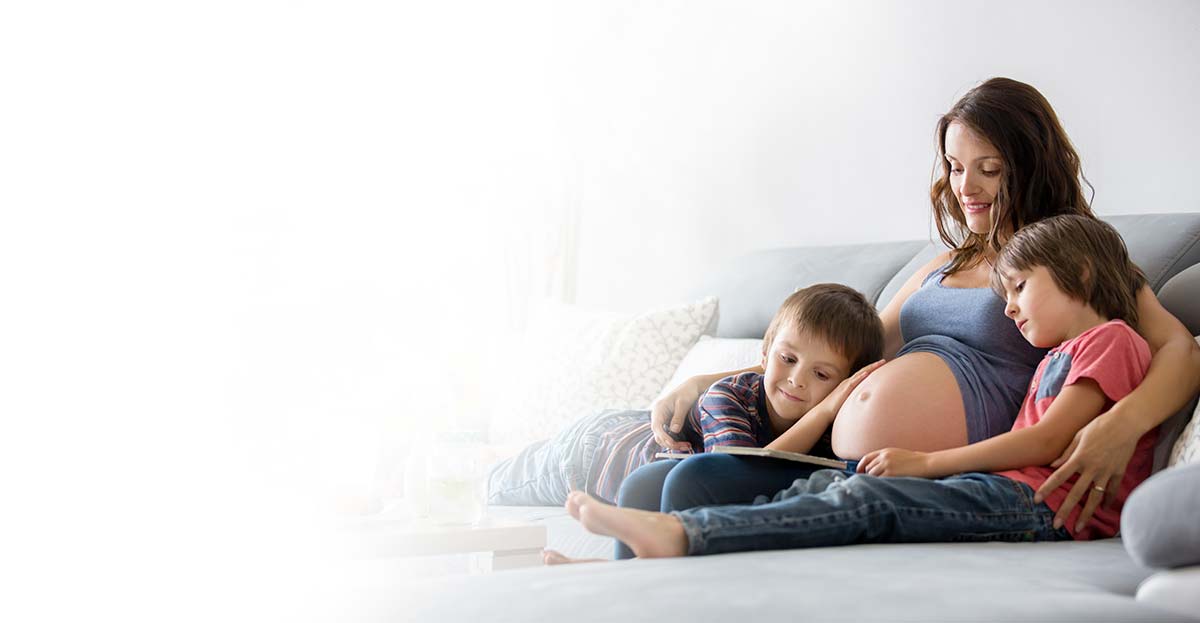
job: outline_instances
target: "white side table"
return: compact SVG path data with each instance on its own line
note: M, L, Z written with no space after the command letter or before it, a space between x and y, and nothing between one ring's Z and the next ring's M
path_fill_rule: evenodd
M485 517L472 525L438 525L428 521L390 517L385 513L379 516L358 518L346 526L346 542L351 558L368 559L477 553L490 554L490 560L480 560L481 570L499 570L542 565L542 551L546 544L546 527L542 525Z

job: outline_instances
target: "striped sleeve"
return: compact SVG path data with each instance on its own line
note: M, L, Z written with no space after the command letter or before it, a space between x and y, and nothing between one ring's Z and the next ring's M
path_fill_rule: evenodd
M760 425L756 407L759 375L752 373L745 373L723 379L714 384L699 401L699 421L705 452L717 446L733 446L756 447L760 445L757 434Z
M634 421L625 423L602 435L596 455L605 458L596 471L593 485L589 492L611 503L616 503L620 485L626 477L639 467L653 461L654 455L659 449L653 438L649 421L638 422Z

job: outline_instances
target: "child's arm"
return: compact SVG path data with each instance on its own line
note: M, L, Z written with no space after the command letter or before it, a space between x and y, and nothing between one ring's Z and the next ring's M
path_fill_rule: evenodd
M685 450L686 443L671 435L671 431L678 433L683 430L685 420L690 412L713 384L724 378L749 372L764 373L760 365L741 370L704 375L693 377L683 382L662 399L655 401L651 408L651 430L658 445L674 450Z
M716 446L733 446L756 447L760 444L755 434L754 415L756 397L754 382L749 378L758 376L743 374L723 379L715 383L702 395L697 404L699 431L705 453Z
M1056 459L1070 443L1076 433L1105 409L1108 399L1095 381L1089 378L1081 378L1074 383L1062 389L1043 417L1036 425L1002 434L968 446L929 453L924 453L892 448L875 451L865 455L858 465L858 472L879 476L911 476L932 478L973 471L990 472L1047 464Z
M853 390L872 372L882 366L886 361L880 360L864 367L843 381L819 403L813 407L794 424L766 446L768 448L792 452L807 453L812 449L832 424L839 410Z
M747 411L739 407L731 405L706 405L702 398L699 409L700 432L703 442L703 452L709 452L714 446L732 446L757 447L758 443Z
M768 448L791 452L806 453L812 449L833 423L837 409L824 409L819 405L810 410L790 427L767 445Z

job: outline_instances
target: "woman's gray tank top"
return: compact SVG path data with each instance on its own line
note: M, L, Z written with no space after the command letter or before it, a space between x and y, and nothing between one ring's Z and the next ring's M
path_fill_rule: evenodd
M1004 315L1005 302L989 288L954 288L943 285L945 264L927 276L919 289L907 299L900 311L900 329L904 344L896 356L914 352L931 352L942 358L956 375L966 411L969 441L974 442L1008 431L1014 421L1036 366L1047 351L1030 345L1016 328L1015 323Z

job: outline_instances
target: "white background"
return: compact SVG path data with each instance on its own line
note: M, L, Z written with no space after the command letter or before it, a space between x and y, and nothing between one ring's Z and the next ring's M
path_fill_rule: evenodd
M295 604L322 553L321 522L330 500L367 494L381 435L420 437L457 416L454 396L491 372L476 363L492 332L521 314L513 293L547 292L588 304L630 311L673 299L675 287L736 254L769 246L926 238L934 123L956 98L979 81L1001 74L1034 84L1051 101L1080 152L1101 214L1199 210L1193 192L1200 92L1200 2L1125 2L326 2L5 3L0 10L0 408L4 423L0 464L13 512L2 549L22 569L9 606L40 613L121 611L128 618L267 620L278 603Z

